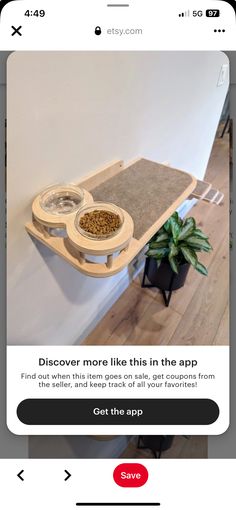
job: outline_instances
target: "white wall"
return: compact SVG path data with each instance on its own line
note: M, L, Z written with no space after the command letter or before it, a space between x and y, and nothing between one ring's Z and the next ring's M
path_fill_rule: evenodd
M32 198L44 187L55 182L75 181L79 177L115 159L127 160L141 156L161 162L167 160L174 166L190 172L201 179L204 175L227 90L227 82L221 87L217 87L218 77L222 64L227 63L227 57L221 52L152 52L42 53L27 52L13 54L8 62L8 339L10 344L72 344L80 340L96 322L127 285L127 271L106 280L93 279L83 276L39 243L33 242L24 229L24 223L30 219Z

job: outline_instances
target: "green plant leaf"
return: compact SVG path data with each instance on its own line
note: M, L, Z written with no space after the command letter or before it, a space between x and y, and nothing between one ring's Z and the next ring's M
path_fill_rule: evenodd
M183 255L186 261L191 264L195 269L198 262L198 259L196 255L196 254L192 248L181 246L180 248Z
M159 242L154 241L150 243L149 242L149 247L150 249L163 248L168 248L169 245L168 240L167 241L163 241Z
M180 227L178 222L177 222L175 218L171 217L170 220L170 225L173 238L175 244L177 244L178 239L180 231Z
M157 261L157 268L159 268L163 258L168 258L171 267L174 272L178 274L179 264L186 261L192 265L199 272L204 275L208 274L206 267L198 261L198 258L196 252L208 252L212 250L212 247L208 240L208 236L201 231L196 225L195 219L191 217L183 221L176 211L165 223L151 239L148 246L147 256L151 257Z
M170 216L178 222L179 218L178 212L176 211Z
M179 248L172 242L170 242L169 247L169 257L171 258L177 256L179 252Z
M209 236L208 236L201 231L201 230L196 228L193 233L193 235L198 237L199 238L207 240L209 239Z
M149 243L155 241L159 236L163 234L167 234L164 228L165 227L161 227L161 229L157 232L155 232L157 233L153 235L149 242Z
M165 231L169 234L171 234L172 230L171 232L171 218L170 218L165 222L164 227Z
M150 243L155 241L156 237L156 233L150 240L148 244L149 246L150 244Z
M195 229L196 225L194 218L187 218L184 223L178 237L178 241L184 240L185 239L192 234Z
M164 245L162 244L162 247L168 245L169 236L167 232L165 232L156 236L150 240L149 244L149 248L154 248L158 247L160 243L166 242L165 243Z
M200 252L204 251L202 249L197 247L197 246L192 245L188 245L186 242L182 242L179 244L179 248L183 247L187 248L191 248L194 252Z
M158 249L150 249L146 252L146 256L149 257L153 257L158 253Z
M202 264L199 262L198 262L195 268L198 272L206 276L208 275L208 271L206 267Z
M181 226L182 225L182 221L177 212L177 211L172 214L172 215L165 223L163 227L168 234L172 234L173 236L172 229L172 224L174 221L177 225Z
M194 249L195 248L208 252L212 250L212 247L208 241L209 240L199 238L194 236L189 236L189 237L185 239L185 243L187 244Z
M177 260L174 256L172 257L169 256L169 262L171 267L174 272L178 274L179 270L179 266Z
M167 248L155 248L157 249L152 249L147 251L146 255L149 257L152 257L159 260L167 256L169 252L169 249Z
M183 222L183 221L179 215L177 211L173 213L171 217L180 225L178 226L182 226Z
M156 242L162 241L164 240L168 240L169 238L169 237L168 233L164 231L164 232L161 233L157 235L157 237L155 239Z

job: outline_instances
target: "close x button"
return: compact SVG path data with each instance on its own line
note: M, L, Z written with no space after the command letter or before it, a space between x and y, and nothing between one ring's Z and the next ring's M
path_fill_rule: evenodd
M18 404L17 413L18 419L23 423L27 425L118 425L211 425L219 418L219 407L215 401L208 399L26 399Z

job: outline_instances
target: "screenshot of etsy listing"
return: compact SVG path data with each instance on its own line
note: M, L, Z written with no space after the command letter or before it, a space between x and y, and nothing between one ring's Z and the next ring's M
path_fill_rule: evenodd
M80 51L15 51L8 56L6 64L7 130L7 425L14 434L131 434L180 433L221 434L229 427L229 328L228 305L229 283L229 196L230 134L227 126L230 58L224 53L217 51L160 51L148 52Z
M94 507L161 507L165 509L234 508L232 473L236 466L236 411L233 404L235 385L230 369L234 356L233 293L232 274L234 251L233 226L233 182L236 123L236 2L215 0L157 2L153 0L144 1L70 0L66 3L53 0L0 0L0 160L1 310L0 477L3 483L4 510L24 509ZM36 499L35 492L39 479L42 489Z

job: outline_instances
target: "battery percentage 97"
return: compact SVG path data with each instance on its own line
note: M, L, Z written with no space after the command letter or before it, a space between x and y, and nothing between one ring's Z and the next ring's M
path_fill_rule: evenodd
M215 10L209 9L207 10L206 11L206 16L209 17L220 17L220 10L216 9Z

